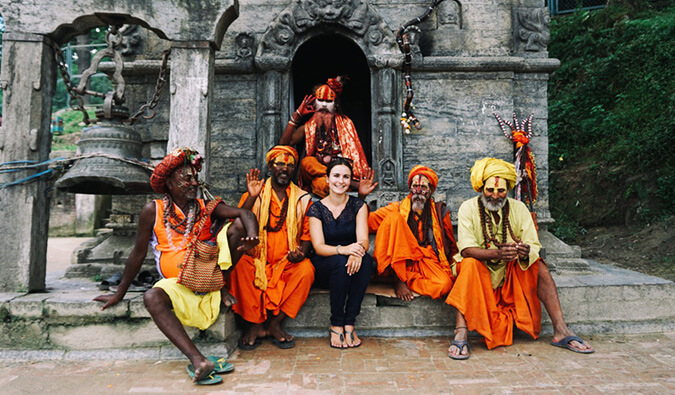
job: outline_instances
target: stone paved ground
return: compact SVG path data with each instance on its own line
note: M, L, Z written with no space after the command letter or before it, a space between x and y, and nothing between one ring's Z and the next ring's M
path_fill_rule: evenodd
M675 393L675 334L594 336L591 340L596 350L595 354L583 355L550 346L548 336L536 341L518 337L513 346L489 351L476 339L471 339L473 353L468 361L451 361L445 354L450 340L444 337L420 338L366 338L361 348L343 351L329 348L327 338L301 338L294 349L280 350L267 341L254 351L238 351L229 359L235 366L235 371L224 376L224 384L200 388L190 383L184 369L186 361L129 361L121 360L99 361L0 361L0 394L31 393L86 394L93 393L130 393L235 392L296 393L358 393L392 391L407 393L643 393Z

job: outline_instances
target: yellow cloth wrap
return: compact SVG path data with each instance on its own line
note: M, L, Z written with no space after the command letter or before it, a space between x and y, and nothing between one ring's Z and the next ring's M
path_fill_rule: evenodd
M162 288L171 300L173 306L173 310L176 316L183 325L195 327L204 330L211 326L217 319L220 311L221 297L220 291L216 291L210 292L204 295L198 295L186 287L177 283L177 277L160 279L152 288Z
M491 177L500 177L505 179L508 183L509 190L513 189L517 178L514 165L513 164L500 159L492 158L484 158L476 161L471 169L471 185L476 192L480 192L484 185L484 182Z
M267 284L266 268L267 260L267 233L266 226L269 220L269 215L272 193L275 193L272 186L270 177L266 181L261 194L255 202L251 211L257 216L259 223L259 244L254 248L252 253L256 270L254 282L255 286L262 290L267 290ZM291 182L286 191L288 202L288 209L286 217L286 225L289 250L294 250L299 246L297 241L299 221L298 217L297 202L300 195L306 193Z
M232 266L232 262L231 253L229 248L229 244L227 236L227 231L232 222L225 224L218 234L216 239L219 249L218 261L217 262L222 270L227 270Z
M285 145L277 145L270 149L266 155L266 162L268 163L277 157L283 154L287 154L291 155L295 159L295 163L297 163L299 157L297 151L293 147Z
M445 266L451 265L447 258L445 251L442 233L442 225L436 215L437 210L434 199L430 199L432 218L432 225L433 233L437 248L440 262ZM399 206L399 212L404 219L408 220L411 210L411 196L410 194L402 200ZM417 230L412 231L416 234Z

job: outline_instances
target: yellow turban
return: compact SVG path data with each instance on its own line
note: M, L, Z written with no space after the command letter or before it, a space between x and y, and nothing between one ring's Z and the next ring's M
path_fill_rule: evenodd
M483 187L486 180L492 177L501 177L507 181L509 190L513 189L517 178L514 165L513 164L500 159L492 158L484 158L476 161L471 169L471 185L476 192L480 192Z
M409 174L408 181L408 186L410 187L412 180L415 175L423 175L429 180L431 187L435 190L438 183L438 177L436 173L430 168L421 165L417 165L412 168Z
M268 163L273 160L277 157L283 154L288 154L292 156L297 164L298 158L298 153L293 147L285 145L276 145L269 150L266 156L266 162Z

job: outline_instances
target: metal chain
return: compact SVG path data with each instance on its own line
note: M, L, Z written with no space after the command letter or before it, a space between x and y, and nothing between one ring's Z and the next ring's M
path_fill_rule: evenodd
M158 104L163 87L166 81L168 70L168 60L172 49L168 49L163 51L162 63L160 69L158 79L155 87L155 91L153 96L149 102L141 106L137 112L129 119L130 124L132 124L141 116L145 119L152 119L155 115L155 111L154 109ZM146 110L150 111L149 115L145 115Z
M70 105L71 109L81 111L83 114L83 122L87 125L94 122L88 118L90 117L84 107L84 101L82 97L75 93L73 84L68 70L66 66L66 62L62 51L58 44L51 42L51 45L54 51L56 63L62 77L65 86L70 98ZM73 105L73 101L77 101L77 105Z

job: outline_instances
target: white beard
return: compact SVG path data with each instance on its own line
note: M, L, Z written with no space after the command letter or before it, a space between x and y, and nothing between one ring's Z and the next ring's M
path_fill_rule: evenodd
M481 195L481 199L483 204L487 210L496 212L502 209L506 202L507 198L499 199L493 199L491 203L485 195Z

